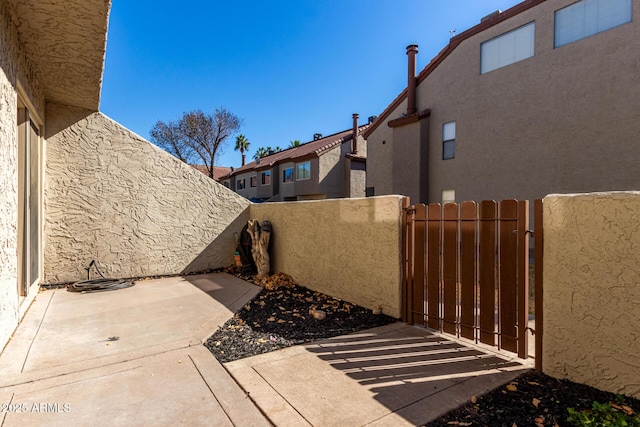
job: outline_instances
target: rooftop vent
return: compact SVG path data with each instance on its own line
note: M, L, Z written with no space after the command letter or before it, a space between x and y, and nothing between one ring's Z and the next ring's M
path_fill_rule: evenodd
M378 116L373 115L373 116L368 117L368 124L370 124L374 122L377 117Z
M483 21L489 20L501 14L503 12L499 9L489 14L482 18L480 22L485 22Z
M313 136L313 140L315 141L320 139L322 138L322 134L320 133L315 133Z
M276 152L273 150L269 150L268 153L268 155L272 155Z

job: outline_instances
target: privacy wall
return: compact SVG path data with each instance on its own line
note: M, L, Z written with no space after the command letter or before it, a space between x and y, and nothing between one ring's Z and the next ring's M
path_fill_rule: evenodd
M256 204L251 205L249 216L261 221L268 220L273 226L271 249L272 271L288 273L302 286L372 309L382 308L382 313L400 318L401 264L401 218L402 196L385 196L368 198Z
M544 198L544 302L543 370L549 375L587 384L597 388L640 398L640 191L573 195L552 195Z
M238 231L246 221L247 200L161 150L100 113L54 104L47 104L47 137L48 143L45 190L45 212L44 283L62 283L86 278L86 268L92 260L97 260L104 274L113 277L134 277L183 273L232 265L235 242L233 232Z

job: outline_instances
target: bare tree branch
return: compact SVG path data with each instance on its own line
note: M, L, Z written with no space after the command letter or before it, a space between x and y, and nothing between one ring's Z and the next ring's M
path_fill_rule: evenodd
M152 142L185 162L199 158L208 169L209 176L213 178L214 167L216 158L224 151L224 147L230 136L240 131L242 121L238 116L221 107L215 110L213 115L204 113L200 109L184 113L181 119L177 122L171 122L165 123L160 121L152 128L151 133Z

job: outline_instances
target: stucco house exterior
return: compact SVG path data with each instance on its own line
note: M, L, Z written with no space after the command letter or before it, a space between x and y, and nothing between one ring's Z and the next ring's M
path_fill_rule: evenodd
M67 283L87 278L86 268L93 259L99 262L103 273L112 277L135 277L197 271L232 264L234 247L233 226L246 221L247 200L141 138L99 112L100 94L105 54L110 0L77 0L46 2L35 0L7 0L0 2L0 170L0 290L0 351L4 346L37 292L39 283Z
M274 202L339 198L364 197L365 191L367 143L362 135L370 124L358 126L358 114L353 114L353 128L324 137L317 135L314 140L261 158L236 169L220 180L223 184L249 200Z
M640 159L640 85L638 81L640 66L640 6L633 0L527 0L505 11L490 14L475 26L451 38L449 43L417 76L415 68L416 45L408 46L408 86L363 134L368 142L367 195L401 194L410 196L413 202L437 202L510 198L529 199L542 197L548 194L640 189L640 177L636 169Z

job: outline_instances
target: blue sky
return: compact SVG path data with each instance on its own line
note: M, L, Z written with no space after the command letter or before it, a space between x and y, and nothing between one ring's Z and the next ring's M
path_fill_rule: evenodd
M505 10L520 2L515 0L317 0L221 1L113 0L110 19L100 111L146 139L151 128L157 121L177 120L184 112L198 109L212 113L216 107L223 107L244 119L241 131L250 142L249 159L260 146L288 146L290 140L310 141L315 133L327 135L351 128L353 113L358 113L363 124L369 116L380 114L406 86L406 45L419 44L417 67L419 72L447 44L454 28L459 33L477 24L482 17L498 9ZM234 136L216 161L217 165L239 167L241 160L240 153L233 150Z

